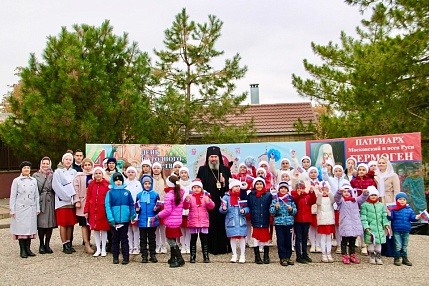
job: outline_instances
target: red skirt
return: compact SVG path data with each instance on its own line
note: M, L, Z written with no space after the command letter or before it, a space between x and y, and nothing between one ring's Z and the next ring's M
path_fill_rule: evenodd
M320 234L331 234L335 233L335 225L333 224L331 225L319 225L317 229L317 232Z
M339 210L335 210L334 212L335 216L335 225L338 226L339 226L339 217L340 215Z
M270 231L269 233L269 228L255 228L254 226L253 230L252 237L253 238L261 242L268 242L271 238Z
M317 214L312 214L312 219L311 226L315 227L319 226L317 224Z
M182 222L181 227L183 228L187 228L188 226L188 216L182 215Z
M168 239L172 239L179 238L182 236L181 227L173 228L166 227L166 238Z
M75 213L75 209L73 208L60 208L56 209L56 215L57 225L60 226L71 226L75 225L78 221L77 217Z

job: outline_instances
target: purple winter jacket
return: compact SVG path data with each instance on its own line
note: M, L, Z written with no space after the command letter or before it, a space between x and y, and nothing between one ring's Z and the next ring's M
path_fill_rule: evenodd
M166 193L164 199L164 209L157 215L161 218L164 219L164 223L167 227L171 228L175 228L180 227L182 223L183 202L183 198L184 192L182 188L181 191L181 199L179 205L175 206L175 201L174 192L172 188L171 190Z
M337 191L334 197L335 201L337 204L340 215L339 218L339 232L340 236L345 237L355 237L363 235L363 230L362 223L360 217L360 211L359 209L360 205L364 203L368 197L369 194L363 193L357 198L355 202L351 201L345 201L340 191Z

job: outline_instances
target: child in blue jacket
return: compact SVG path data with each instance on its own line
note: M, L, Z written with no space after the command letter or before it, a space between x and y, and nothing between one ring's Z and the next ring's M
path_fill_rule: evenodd
M292 254L292 231L294 223L294 216L297 212L296 206L289 194L289 186L287 182L283 181L278 184L277 189L278 193L277 198L272 200L270 211L271 214L274 215L274 224L276 232L277 238L278 253L280 260L280 264L283 266L294 265L293 261L290 259Z
M391 228L392 228L395 246L395 250L394 265L401 266L400 257L402 257L402 264L409 266L412 266L412 263L408 260L407 253L408 242L409 238L409 234L411 230L411 222L415 222L420 219L420 215L416 215L411 207L407 203L408 197L405 193L401 192L395 196L396 202L396 207L391 210L387 210L387 217L391 222Z
M123 259L122 264L128 264L129 262L128 226L130 221L134 219L136 215L134 206L134 202L130 191L125 189L123 174L116 172L111 177L111 190L106 194L105 205L107 218L111 227L112 237L112 246L113 264L119 264L119 245L121 242L122 253Z
M221 214L226 214L225 221L226 234L230 241L232 251L232 255L231 262L233 263L237 262L237 238L240 242L240 254L239 263L245 263L245 240L247 233L247 229L248 227L246 219L246 214L249 213L249 208L245 205L240 205L240 200L242 200L240 193L241 181L234 179L229 179L229 186L230 190L226 193L222 199L222 202L219 210Z
M260 264L270 264L269 253L269 249L268 242L270 239L269 225L270 223L270 208L272 200L272 196L270 192L266 188L266 183L265 179L261 177L256 177L253 182L253 190L249 194L247 199L251 217L251 221L253 229L252 235L254 242L255 263ZM264 257L263 262L260 256L259 250L259 246L263 246L264 252Z
M161 207L157 205L157 201L160 200L159 196L153 189L153 177L144 174L140 180L143 189L136 197L136 210L139 215L138 220L138 225L140 233L140 250L142 259L141 263L148 263L148 261L154 263L158 262L156 255L156 231L159 221L155 219L156 214L160 211ZM148 260L147 244L149 244L150 259Z

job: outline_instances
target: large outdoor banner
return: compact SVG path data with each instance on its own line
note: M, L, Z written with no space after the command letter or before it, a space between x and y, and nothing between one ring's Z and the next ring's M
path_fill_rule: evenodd
M357 137L315 141L287 142L246 143L228 144L216 144L221 148L224 165L228 166L231 162L231 173L237 173L239 164L247 159L252 158L257 164L261 161L268 161L272 155L275 160L275 166L279 170L281 158L287 158L292 161L291 155L293 150L298 160L306 155L310 157L313 166L320 166L324 158L328 158L333 162L345 166L346 158L353 157L360 163L377 160L382 156L388 157L400 179L402 191L406 192L411 198L411 205L417 213L426 209L422 164L421 145L421 133L408 133L373 136ZM190 169L190 178L195 178L199 166L205 165L206 153L206 148L215 144L201 145L172 145L162 144L156 145L134 144L86 144L86 155L93 160L96 166L101 166L104 159L110 157L116 157L118 164L119 171L126 160L141 171L141 161L148 158L152 162L160 162L165 170L166 175L169 175L174 161L180 161Z

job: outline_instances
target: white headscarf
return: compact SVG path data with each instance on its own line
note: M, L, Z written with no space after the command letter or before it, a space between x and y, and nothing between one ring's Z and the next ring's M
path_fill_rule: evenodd
M387 165L386 171L383 173L380 171L377 163L377 168L375 172L375 174L378 178L378 180L377 184L379 193L379 197L384 197L385 195L385 179L396 175L396 173L394 171L392 163L385 157L381 157L378 161L382 159L383 159L386 161Z

